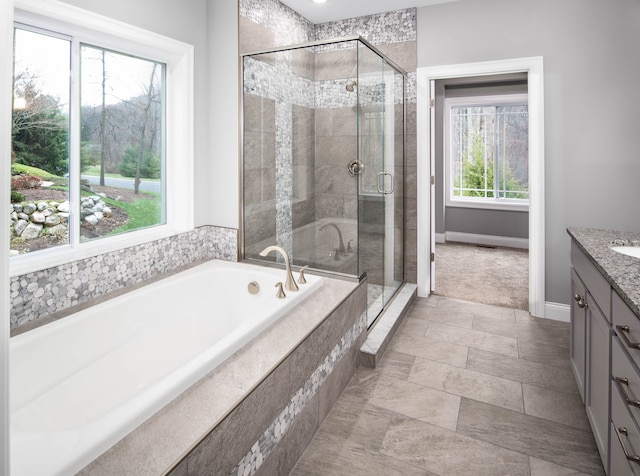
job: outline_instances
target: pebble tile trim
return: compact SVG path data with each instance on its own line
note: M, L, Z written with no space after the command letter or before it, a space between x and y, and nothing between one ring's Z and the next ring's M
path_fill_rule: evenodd
M415 41L417 37L416 31L416 16L418 11L414 8L406 9L331 22L315 25L315 40L331 39L355 35L361 36L374 45L394 43L408 41Z
M108 293L146 280L199 260L212 259L237 260L237 230L210 226L204 226L190 232L76 261L10 278L11 329Z
M272 46L283 46L306 43L314 40L314 25L296 12L277 0L240 0L240 15L253 21L263 26L272 31L276 34L276 44Z
M354 325L342 338L340 342L335 346L300 389L294 395L289 403L275 420L265 431L259 439L231 473L232 476L251 476L257 471L276 446L283 438L295 419L302 411L305 406L316 393L343 357L355 343L367 326L366 312L359 316Z

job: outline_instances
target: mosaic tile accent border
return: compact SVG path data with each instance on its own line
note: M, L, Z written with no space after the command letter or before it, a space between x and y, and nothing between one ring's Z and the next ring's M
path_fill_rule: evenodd
M344 335L339 343L335 346L300 389L294 395L289 403L275 420L265 431L259 439L231 473L232 476L252 476L257 471L286 433L305 406L317 392L336 366L366 329L367 323L366 311L356 319L356 324Z
M379 82L380 74L371 75L368 79L364 74L360 79L359 93L350 92L346 89L345 85L355 78L350 78L314 81L297 75L279 61L277 67L272 65L249 58L245 58L244 83L244 94L251 94L278 101L289 105L293 104L314 109L326 108L349 107L356 106L358 101L363 106L380 103L385 93L385 86ZM407 101L414 102L416 97L415 78L415 73L409 73L407 78L406 95ZM393 97L396 104L402 102L402 85L401 81L395 81L393 87ZM277 121L283 117L277 116L276 121L279 129L292 126L291 124Z
M89 300L157 276L193 262L209 259L237 260L237 230L210 226L204 226L190 232L76 261L62 265L10 278L11 329Z
M245 17L267 28L275 33L276 37L274 46L284 46L309 42L314 40L314 24L277 0L240 0L240 15Z
M360 35L374 45L411 41L415 41L417 37L416 19L418 11L414 8L406 9L331 22L315 25L315 39L319 40L337 38L354 35Z

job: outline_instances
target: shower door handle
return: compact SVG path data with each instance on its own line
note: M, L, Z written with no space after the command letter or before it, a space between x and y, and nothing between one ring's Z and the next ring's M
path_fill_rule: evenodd
M392 173L386 172L380 172L378 175L378 179L377 188L378 192L384 195L388 195L394 193L394 177ZM390 177L390 186L391 184L390 190L387 191L386 188L385 176Z

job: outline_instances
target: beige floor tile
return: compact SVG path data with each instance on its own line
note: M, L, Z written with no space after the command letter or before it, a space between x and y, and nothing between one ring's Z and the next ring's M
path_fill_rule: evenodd
M444 392L425 387L424 386L401 380L379 373L365 380L361 380L354 385L350 385L344 392L348 395L352 395L371 405L448 429L455 430L458 416L460 397Z
M515 338L523 342L542 343L540 344L553 345L568 349L569 337L569 328L567 323L535 318L520 321L514 324L500 323L493 319L487 318L480 316L476 316L473 325L473 329L507 337Z
M361 476L378 474L382 475L435 476L425 470L385 455L377 451L369 451L348 441L330 442L318 442L314 440L303 455L290 475L295 476Z
M459 311L485 317L494 318L503 321L515 322L515 312L513 309L476 303L454 299L441 298L441 299L438 303L438 308Z
M529 463L526 455L495 446L485 442L463 436L458 433L413 420L398 417L393 419L383 443L382 453L440 475L509 476L529 476Z
M409 381L432 388L520 412L524 412L522 383L503 378L422 359L417 359L409 376Z
M406 335L423 337L428 329L429 323L427 320L421 319L416 318L409 315L406 315L403 320L396 333L396 335Z
M465 367L467 362L468 347L447 342L416 336L410 336L402 334L394 336L387 350L391 350L423 358L437 361L460 367Z
M470 349L466 368L485 373L566 393L578 395L578 390L573 373L570 368L544 364L484 351L476 349Z
M442 341L505 355L516 357L518 356L517 341L515 338L501 336L484 332L431 322L426 332L425 337L435 340Z
M531 476L586 476L586 473L583 473L570 468L563 467L555 464L532 457L530 457L530 462Z
M523 340L519 340L518 345L519 357L522 359L546 364L570 368L569 352L568 347L551 345L538 342Z
M449 325L467 328L472 328L474 315L471 313L466 313L444 308L426 308L428 309L411 310L407 313L407 317L411 317L419 319L438 322Z
M403 380L407 380L411 371L411 369L415 362L416 358L415 356L404 353L397 352L388 349L384 354L382 359L377 364L376 370L392 377Z
M581 399L579 395L571 395L562 393L552 390L528 384L523 384L525 413L534 416L588 431L590 431L590 425Z
M375 451L379 450L394 412L362 402L358 399L348 395L343 395L334 406L313 439L327 444L349 442L362 447L368 450Z
M600 475L604 473L568 361L568 324L531 317L527 312L482 305L432 295L429 299L417 298L376 369L359 368L293 471L294 476L335 475L413 475L436 476L469 474L475 475L580 476L585 474Z
M593 475L605 475L602 466L592 433L557 423L468 399L462 398L457 432L463 435L481 440L531 456Z

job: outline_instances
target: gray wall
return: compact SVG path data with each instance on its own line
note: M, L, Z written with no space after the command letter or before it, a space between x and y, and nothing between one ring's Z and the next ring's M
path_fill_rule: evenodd
M636 231L640 231L640 215L636 206L640 201L640 156L640 96L638 89L640 82L640 3L636 0L481 0L462 0L418 9L418 67L536 56L544 56L545 132L546 301L568 303L570 298L569 279L569 239L565 229L569 225Z

